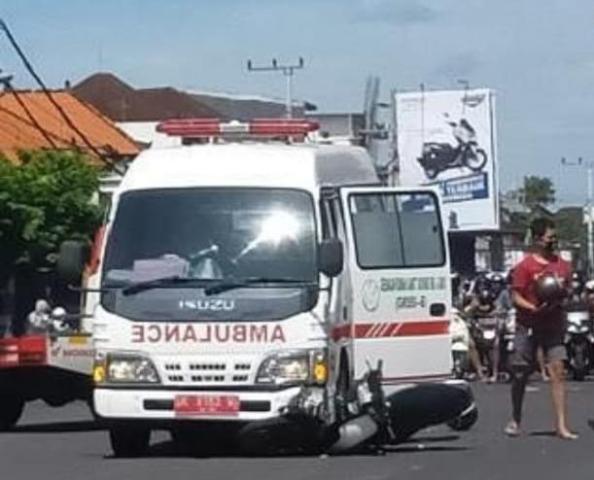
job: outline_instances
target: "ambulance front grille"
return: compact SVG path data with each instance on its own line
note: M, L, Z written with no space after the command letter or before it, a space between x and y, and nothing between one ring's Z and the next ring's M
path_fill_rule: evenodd
M164 375L166 382L170 384L199 385L205 385L244 384L249 381L252 368L251 363L242 361L225 363L218 361L195 361L179 362L168 361L163 363Z

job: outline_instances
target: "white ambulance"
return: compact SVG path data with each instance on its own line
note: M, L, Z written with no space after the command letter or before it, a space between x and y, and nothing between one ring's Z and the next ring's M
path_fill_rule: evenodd
M113 196L111 209L95 250L94 270L90 274L86 310L94 316L94 404L98 415L108 421L112 446L116 455L140 454L148 447L151 429L190 425L205 429L213 425L242 425L279 417L297 396L307 390L309 406L322 425L334 422L350 384L379 360L383 361L383 384L387 391L403 385L447 380L451 371L449 320L451 305L448 252L437 196L432 189L387 188L379 184L373 165L364 149L357 147L308 144L304 139L317 125L303 120L254 121L249 124L224 124L211 120L174 120L161 123L159 131L184 137L185 146L144 151L135 159ZM80 274L84 257L81 246L72 243L63 249L60 269L72 278Z

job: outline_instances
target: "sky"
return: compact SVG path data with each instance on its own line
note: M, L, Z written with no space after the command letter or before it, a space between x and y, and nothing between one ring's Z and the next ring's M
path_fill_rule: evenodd
M390 90L417 90L422 82L427 90L460 88L459 79L468 81L471 87L494 88L497 96L497 125L501 191L517 187L525 174L549 176L557 186L559 204L584 203L586 195L586 169L560 165L562 156L573 162L579 157L594 161L594 2L583 0L151 0L0 0L0 13L48 86L61 87L66 79L76 83L96 71L110 71L135 87L173 86L177 88L284 96L284 78L279 74L247 72L246 63L249 58L257 65L269 65L273 57L282 63L293 63L303 56L306 67L295 74L294 96L313 102L321 112L362 111L366 78L372 74L381 78L382 100L388 101ZM14 86L26 88L35 86L5 39L0 38L0 68L15 75Z

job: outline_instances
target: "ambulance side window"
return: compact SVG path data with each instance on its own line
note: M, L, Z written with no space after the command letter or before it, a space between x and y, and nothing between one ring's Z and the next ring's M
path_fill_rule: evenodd
M352 194L348 201L352 222L358 263L361 268L370 268L434 267L444 265L445 261L444 239L439 212L435 195L428 193L370 193Z

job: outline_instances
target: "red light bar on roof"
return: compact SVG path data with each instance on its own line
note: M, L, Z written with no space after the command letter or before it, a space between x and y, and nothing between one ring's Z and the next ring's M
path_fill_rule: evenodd
M264 137L287 136L303 136L318 129L320 125L316 122L304 119L255 119L249 122L232 121L227 123L221 122L217 119L201 119L175 119L163 121L157 125L156 130L167 135L196 138L231 136L249 136Z

